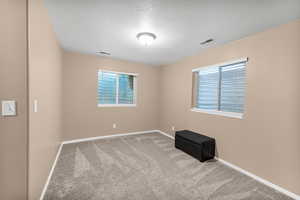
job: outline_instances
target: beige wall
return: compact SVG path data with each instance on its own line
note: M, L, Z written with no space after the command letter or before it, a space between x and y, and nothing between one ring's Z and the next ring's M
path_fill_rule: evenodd
M17 116L13 117L4 117L0 116L0 200L26 200L27 149L27 98L26 87L27 55L26 18L27 14L26 9L26 0L0 0L0 11L1 15L0 22L0 90L0 101L9 99L17 101Z
M98 56L80 54L76 53L67 52L64 54L63 83L63 112L64 140L69 140L74 139L112 134L158 129L158 99L159 77L159 69L146 65L122 61L115 60ZM137 96L137 107L123 107L97 108L97 73L98 69L103 69L122 72L130 72L139 73L138 79ZM113 123L118 124L116 129L111 128Z
M62 70L62 53L53 31L50 22L47 11L43 4L43 0L29 0L29 98L30 102L29 111L30 116L29 125L30 134L29 135L29 199L34 200L38 199L45 184L58 149L59 144L61 140L61 92L62 84L61 80ZM38 113L33 113L33 101L38 99Z
M161 75L161 90L160 129L169 133L172 125L179 129L190 129L216 138L218 155L219 157L293 192L300 194L300 100L300 21L296 21L219 47L208 49L199 55L187 58L175 64L163 67ZM244 119L236 119L190 111L192 91L192 69L199 67L241 58L242 57L250 57L247 66L247 83L245 111Z
M27 69L26 0L1 0L0 5L1 19L0 44L6 48L0 48L0 100L16 99L18 104L18 115L14 117L0 117L0 199L11 200L25 200L28 186L30 200L38 199L42 191L61 140L66 140L120 133L158 129L171 133L171 125L178 129L191 129L215 137L217 141L218 156L255 174L300 195L300 122L300 76L300 20L218 47L209 49L199 55L187 58L172 65L156 68L141 64L111 59L103 57L67 52L62 53L54 33L42 0L29 0L29 102L29 118L27 116ZM247 68L247 83L245 115L243 120L200 113L190 112L192 90L192 69L198 67L222 62L249 56ZM139 73L138 80L137 107L97 108L97 69ZM27 186L27 124L29 119L29 180ZM33 112L33 102L36 98L39 102L37 114ZM117 123L117 129L112 128L113 123Z

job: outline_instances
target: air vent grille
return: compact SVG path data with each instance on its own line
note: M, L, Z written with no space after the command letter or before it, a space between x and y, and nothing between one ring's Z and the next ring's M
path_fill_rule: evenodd
M100 51L95 53L105 55L107 56L112 55L108 52L104 51Z
M210 39L204 41L199 44L204 45L210 43L214 41L211 37Z

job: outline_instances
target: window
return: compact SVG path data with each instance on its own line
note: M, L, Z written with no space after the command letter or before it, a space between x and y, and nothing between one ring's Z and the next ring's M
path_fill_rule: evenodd
M203 68L193 69L193 83L194 81L193 90L193 111L200 111L213 114L218 114L232 117L236 117L241 118L244 111L245 84L246 72L246 65L247 59L243 59L236 61L217 65Z
M98 106L100 107L111 106L135 106L136 104L136 80L137 74L115 72L99 70L98 73Z

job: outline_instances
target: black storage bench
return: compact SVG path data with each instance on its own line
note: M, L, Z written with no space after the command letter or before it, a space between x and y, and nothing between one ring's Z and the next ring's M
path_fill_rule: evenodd
M186 130L181 130L183 131L176 131L175 136L175 147L181 150L199 160L203 162L207 160L213 159L215 155L215 139L213 138L190 131Z

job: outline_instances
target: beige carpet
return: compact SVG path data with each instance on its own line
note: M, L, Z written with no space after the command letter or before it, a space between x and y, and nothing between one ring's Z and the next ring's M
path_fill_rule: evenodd
M43 200L159 200L290 200L290 198L216 161L211 161L202 163L186 154L174 148L174 140L158 133L144 134L111 138L73 144L64 145L45 196Z

